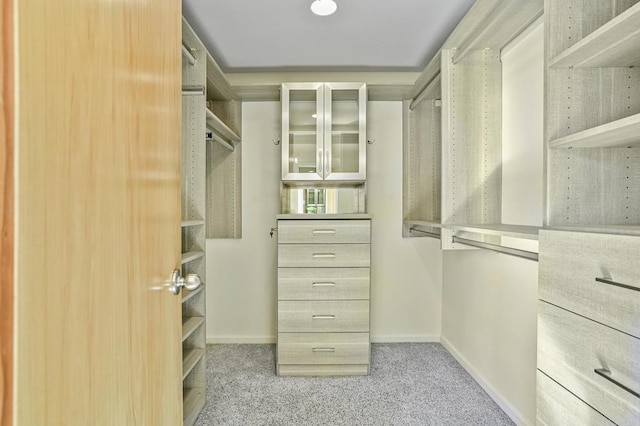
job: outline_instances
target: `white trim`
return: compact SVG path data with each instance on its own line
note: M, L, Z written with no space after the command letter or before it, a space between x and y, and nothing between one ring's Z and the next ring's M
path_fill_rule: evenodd
M440 335L371 335L371 343L427 343L440 342Z
M527 420L523 414L503 395L479 372L471 364L457 349L445 336L441 336L440 341L441 343L458 362L474 379L509 417L519 426L530 426L534 424Z
M206 341L207 344L276 344L276 336L207 336Z

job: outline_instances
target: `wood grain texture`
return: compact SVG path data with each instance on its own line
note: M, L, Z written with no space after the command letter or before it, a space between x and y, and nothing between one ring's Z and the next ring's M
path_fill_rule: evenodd
M13 360L14 338L14 254L15 250L14 231L14 143L14 116L15 112L14 95L14 61L13 0L3 1L0 10L0 36L2 53L0 57L0 72L2 113L0 115L0 266L0 425L9 426L13 423L13 394L14 364Z
M16 239L19 243L16 267L16 373L15 416L17 425L127 425L132 424L177 425L182 421L180 299L166 290L169 273L180 264L180 3L156 0L105 2L25 0L16 4L20 78L17 90L18 104Z
M537 424L546 426L567 425L614 426L614 423L576 397L546 375L538 370L537 375Z
M278 333L290 333L307 332L311 333L328 332L369 332L369 301L278 301ZM325 316L333 316L333 318L319 318Z
M295 267L309 268L324 267L332 267L336 268L347 267L368 268L370 265L370 244L278 244L278 267L282 268Z
M549 148L596 148L619 147L627 147L631 145L640 145L640 114L636 114L631 116L627 117L576 133L557 139L550 141Z
M640 338L640 277L637 266L637 253L640 253L640 237L615 235L551 231L542 230L540 241L539 274L539 298L543 300ZM596 282L594 278L607 278L637 288L637 291Z
M278 364L369 364L369 333L280 333L278 337L277 356Z
M278 220L278 244L314 244L318 243L333 244L347 243L354 244L368 244L370 241L370 220L316 220L310 221L288 220Z
M277 374L280 376L344 376L365 375L369 375L369 364L355 365L285 365L277 365Z
M540 300L538 304L538 369L553 379L615 423L621 425L640 425L640 405L637 397L596 374L593 370L605 368L612 372L612 377L636 392L640 392L640 340Z
M370 268L278 268L278 300L368 300L370 296Z

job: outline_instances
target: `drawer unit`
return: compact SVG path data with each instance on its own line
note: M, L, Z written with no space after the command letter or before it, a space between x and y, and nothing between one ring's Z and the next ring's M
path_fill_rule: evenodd
M640 425L640 339L634 337L542 301L539 304L538 339L538 369L550 377L615 423L621 425Z
M290 220L278 220L278 319L277 374L282 375L300 376L309 375L365 375L369 373L370 355L369 325L370 321L370 243L371 221L367 219L310 219Z
M278 268L278 300L369 300L369 268Z
M308 268L325 267L361 267L368 268L370 265L370 244L278 244L278 267L304 267Z
M537 420L538 424L546 426L571 425L612 426L616 425L601 414L579 399L546 375L538 371L537 374Z
M369 333L283 333L278 336L279 341L278 348L278 359L280 363L287 364L369 364Z
M326 243L349 244L368 244L370 241L370 220L280 220L278 223L278 244L308 244Z
M309 332L313 333L324 332L369 332L369 300L360 301L278 301L278 332Z
M638 253L640 253L640 238L632 236L554 231L542 230L540 235L539 284L539 298L543 300L640 338L640 269L638 265Z

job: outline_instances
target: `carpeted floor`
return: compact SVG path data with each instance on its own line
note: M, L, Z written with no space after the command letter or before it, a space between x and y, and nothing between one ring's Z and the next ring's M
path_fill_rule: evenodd
M207 349L207 403L196 425L381 425L513 425L511 421L473 379L439 343L418 343L414 344L372 344L372 367L370 376L314 378L275 377L275 345L210 345Z

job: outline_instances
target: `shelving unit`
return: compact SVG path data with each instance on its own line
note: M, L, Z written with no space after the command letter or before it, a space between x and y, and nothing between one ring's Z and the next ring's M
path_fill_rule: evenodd
M200 259L200 258L204 257L205 253L204 251L190 251L192 252L188 252L182 253L182 257L181 262L183 265L188 263L194 260Z
M440 236L442 249L466 249L470 246L453 243L454 236L469 235L477 242L500 245L503 237L537 239L537 228L502 224L502 134L502 77L501 50L541 16L543 12L543 1L480 0L475 3L418 79L412 93L413 100L404 103L403 196L403 236Z
M640 226L640 175L636 172L640 166L640 70L632 67L640 63L640 4L637 0L586 2L575 0L563 1L547 0L547 7L550 18L546 28L548 66L546 70L547 84L546 133L547 149L547 204L545 225L552 227L573 227Z

